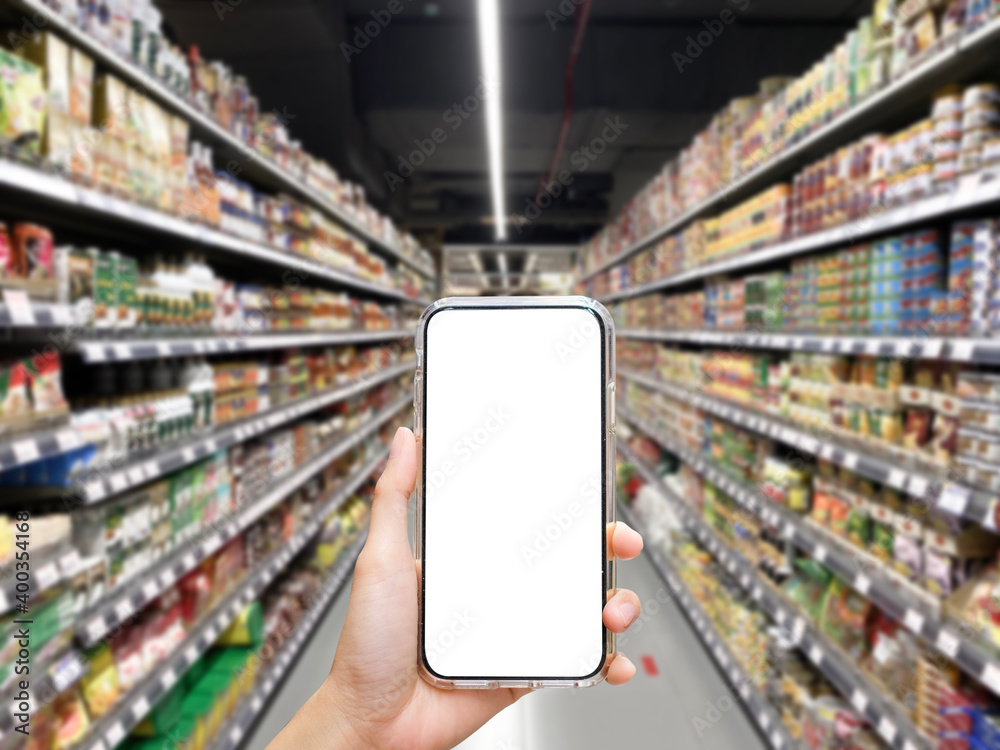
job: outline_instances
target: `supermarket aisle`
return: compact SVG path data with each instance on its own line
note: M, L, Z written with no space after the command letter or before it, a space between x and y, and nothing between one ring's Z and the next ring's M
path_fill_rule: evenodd
M348 582L344 587L289 673L283 685L276 689L271 698L262 709L262 714L256 726L243 741L241 750L263 750L321 684L329 672L338 639L346 617L349 599L350 586Z
M577 750L581 748L622 747L633 741L647 747L650 738L660 738L677 750L726 750L733 747L756 750L764 747L748 717L739 710L730 710L700 736L693 719L706 717L708 702L717 702L728 689L681 612L671 603L660 605L656 598L665 599L665 586L645 556L624 565L618 577L621 584L637 591L646 614L620 644L640 670L631 683L625 687L567 691L541 691L526 698L494 720L461 746L461 750ZM345 588L284 685L264 711L264 715L245 746L249 750L262 750L321 682L327 672L347 609L348 596ZM647 655L660 673L654 677L646 673L641 664Z

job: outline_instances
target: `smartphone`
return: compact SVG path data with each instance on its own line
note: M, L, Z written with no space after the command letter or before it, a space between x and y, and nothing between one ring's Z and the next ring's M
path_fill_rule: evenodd
M607 527L614 519L615 438L615 376L613 320L602 305L586 297L444 298L424 310L416 332L415 425L419 459L414 544L420 578L419 667L426 681L445 688L549 687L588 686L604 680L614 651L614 635L603 625L602 610L615 585L615 566L608 554Z

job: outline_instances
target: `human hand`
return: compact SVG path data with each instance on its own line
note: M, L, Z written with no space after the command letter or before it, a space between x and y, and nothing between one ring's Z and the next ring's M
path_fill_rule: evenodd
M447 690L434 687L422 679L417 670L419 581L407 534L408 502L415 485L417 465L416 442L411 431L401 427L394 437L388 461L375 490L369 537L357 562L348 613L330 674L322 686L270 744L268 750L311 750L377 748L381 750L442 750L453 747L531 690L506 688L493 690ZM617 590L603 609L604 624L613 632L622 633L639 617L641 605L634 591ZM621 522L608 529L608 552L619 559L632 559L641 552L643 544L639 534ZM615 653L605 681L613 685L625 684L635 673L635 667L624 655Z

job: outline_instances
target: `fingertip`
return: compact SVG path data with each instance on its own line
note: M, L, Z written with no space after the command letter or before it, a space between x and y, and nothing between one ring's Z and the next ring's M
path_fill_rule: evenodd
M642 552L644 545L642 536L636 531L623 522L616 522L613 530L612 539L612 551L615 556L620 559L627 560L635 558Z
M413 442L413 434L410 429L404 426L399 426L395 434L390 449L389 459L393 459L400 455L402 451L406 449L409 443Z
M615 686L623 685L630 681L637 671L635 666L624 654L618 653L615 656L609 668L606 680L610 685Z

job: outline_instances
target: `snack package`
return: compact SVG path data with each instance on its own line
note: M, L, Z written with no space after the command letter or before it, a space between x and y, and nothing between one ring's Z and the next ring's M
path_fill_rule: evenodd
M55 278L54 263L54 250L52 234L49 230L41 226L22 222L14 225L13 236L13 255L15 262L19 265L20 275L30 280L51 280Z
M92 94L94 71L93 59L74 46L70 51L69 74L70 80L69 113L74 123L80 126L90 126L92 109Z
M40 353L24 362L30 381L30 389L33 406L36 413L64 410L68 408L61 385L61 362L58 352Z
M15 263L13 252L13 245L6 224L0 222L0 280L7 278L17 277L19 270Z
M28 374L23 362L18 361L5 365L0 365L0 420L25 417L31 414L31 406L28 389Z
M30 153L38 153L45 119L46 94L41 70L35 65L5 50L0 49L0 141L19 141L19 145Z
M80 689L92 719L96 719L104 715L117 701L120 695L117 670L111 649L102 644L86 654L89 667L87 671L80 681Z
M862 659L867 648L866 634L868 617L872 609L872 604L867 598L855 592L846 584L838 579L832 578L828 587L819 624L821 630L829 636L855 660Z
M55 727L55 735L51 750L67 750L77 744L88 732L90 724L83 702L75 689L71 689L63 692L55 699L53 709L53 716Z
M69 77L70 69L70 53L68 45L50 31L40 31L31 35L27 43L17 49L16 54L39 67L42 71L48 96L47 104L49 113L60 113L65 114L69 113L70 87Z

